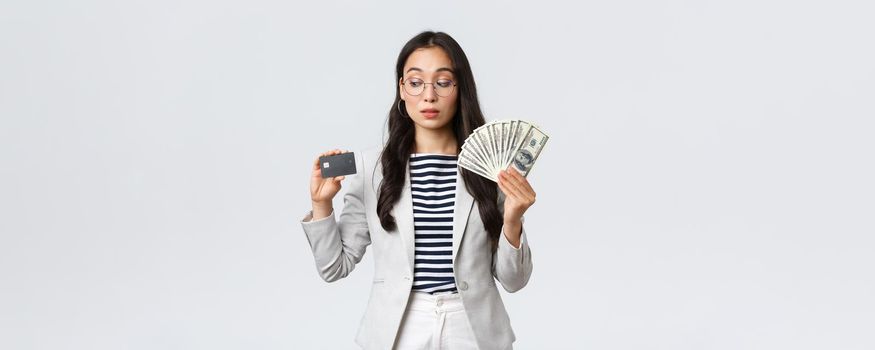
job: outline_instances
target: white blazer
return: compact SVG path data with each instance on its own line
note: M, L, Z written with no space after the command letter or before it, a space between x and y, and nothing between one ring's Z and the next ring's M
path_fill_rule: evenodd
M362 258L368 245L373 245L375 272L369 300L354 341L365 349L392 349L413 285L414 249L414 229L409 169L409 163L405 171L406 178L400 199L392 211L398 228L387 233L381 226L376 209L379 186L382 179L382 168L378 160L382 149L371 149L364 152L355 152L357 173L346 177L343 184L346 189L342 213L337 221L333 211L328 217L312 221L312 211L306 214L301 223L314 256L317 271L325 281L332 282L347 276ZM502 232L497 250L493 252L490 248L490 242L473 198L467 191L463 178L460 174L457 178L454 213L452 253L454 274L458 290L480 349L510 349L516 338L501 297L495 283L496 278L505 290L512 293L526 286L532 271L532 257L523 226L519 249L513 247ZM504 194L499 190L498 208L503 213Z

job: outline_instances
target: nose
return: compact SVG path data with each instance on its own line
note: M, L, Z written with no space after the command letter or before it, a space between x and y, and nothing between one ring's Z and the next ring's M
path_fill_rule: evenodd
M435 89L434 84L427 84L424 86L424 90L422 93L423 100L427 102L432 102L436 101L437 97L437 95Z

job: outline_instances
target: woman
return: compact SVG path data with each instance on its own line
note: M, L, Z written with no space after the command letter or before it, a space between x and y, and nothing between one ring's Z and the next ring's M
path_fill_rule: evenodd
M508 292L515 292L527 285L532 269L531 254L523 224L523 214L535 201L535 193L525 178L513 169L500 175L498 184L456 166L457 157L465 138L485 122L479 106L473 75L466 56L456 41L445 33L423 32L410 40L400 52L396 66L397 92L394 105L389 114L389 138L383 148L355 153L357 174L350 175L342 213L337 221L331 203L346 177L322 178L317 156L310 181L312 209L301 222L314 255L318 272L325 281L331 282L347 276L361 259L368 245L373 245L375 274L368 304L355 341L366 349L511 349L515 336L495 282L496 278ZM336 148L320 156L344 153ZM478 210L471 210L476 202Z

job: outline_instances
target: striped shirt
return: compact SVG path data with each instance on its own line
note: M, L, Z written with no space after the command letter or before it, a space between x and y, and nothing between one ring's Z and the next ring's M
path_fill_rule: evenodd
M413 153L410 158L410 176L414 223L415 245L414 277L413 290L432 294L444 294L457 293L453 271L452 251L453 239L453 224L457 171L457 156L425 153Z

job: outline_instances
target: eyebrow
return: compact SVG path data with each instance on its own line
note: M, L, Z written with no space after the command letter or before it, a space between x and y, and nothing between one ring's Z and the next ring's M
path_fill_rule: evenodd
M451 68L443 67L442 67L437 69L436 68L435 72L447 71L451 73L455 73L454 72ZM417 67L410 67L405 74L415 70L416 71L422 72L423 70Z

